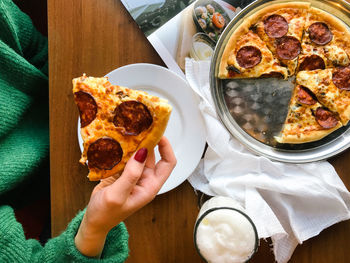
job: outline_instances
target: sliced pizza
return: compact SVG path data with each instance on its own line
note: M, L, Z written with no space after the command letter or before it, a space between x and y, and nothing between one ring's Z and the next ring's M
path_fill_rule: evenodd
M275 137L276 141L280 143L286 143L297 144L315 141L323 138L342 126L342 124L337 115L321 105L309 89L298 84L294 90L290 103L289 110L283 128L279 136Z
M336 67L338 68L333 68L322 70L306 71L302 71L297 74L296 80L297 84L303 85L313 92L317 98L319 102L332 111L338 113L341 121L345 126L350 119L350 67Z
M259 78L269 76L281 76L285 79L291 76L296 76L297 86L294 91L289 107L289 112L282 131L276 140L281 143L303 143L318 140L349 122L350 118L350 34L349 27L340 19L327 12L311 6L310 2L290 2L274 4L267 3L259 7L257 11L251 12L232 33L229 37L221 57L218 78ZM311 105L307 100L313 99Z
M120 173L124 168L126 163L135 151L141 148L147 148L150 152L156 146L163 134L166 128L172 108L167 101L143 92L116 85L112 85L106 77L98 78L84 76L73 79L73 93L80 115L81 135L84 142L84 149L80 161L83 164L88 164L89 172L88 176L91 181L99 180Z
M288 76L286 68L280 66L277 59L274 58L271 52L267 47L265 43L260 39L258 35L249 30L245 31L243 27L242 29L235 32L230 38L224 50L220 63L219 72L218 77L222 79L249 78L253 78L273 76L279 76L285 78Z
M277 57L281 64L287 66L289 76L294 75L298 62L298 57L302 49L301 44L304 26L308 10L310 6L310 3L299 2L288 3L278 4L264 8L255 14L251 19L258 21L252 25L252 28L267 45L275 57Z
M337 66L347 66L350 62L350 35L348 27L340 20L332 15L317 8L313 7L309 9L305 25L305 31L302 43L302 53L299 59L299 71L306 70L311 70L331 68Z

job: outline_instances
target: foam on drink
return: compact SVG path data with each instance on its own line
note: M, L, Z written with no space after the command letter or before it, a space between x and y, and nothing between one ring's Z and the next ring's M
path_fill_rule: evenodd
M202 207L197 220L195 232L195 242L200 253L209 263L241 263L247 261L255 251L257 247L257 236L255 228L252 223L246 216L236 210L230 209L233 208L243 211L245 210L236 202L233 199L224 197L214 197L205 203ZM209 209L214 209L206 214L205 214Z

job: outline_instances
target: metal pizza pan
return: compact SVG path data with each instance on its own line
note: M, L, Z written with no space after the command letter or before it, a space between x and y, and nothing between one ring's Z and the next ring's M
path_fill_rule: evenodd
M274 78L260 79L224 80L215 77L217 76L220 60L226 44L230 36L241 23L248 17L266 6L278 3L290 2L291 1L279 0L274 1L264 0L256 0L245 8L231 20L222 34L217 44L212 58L210 72L210 83L211 91L218 115L228 131L244 145L256 154L261 155L274 160L291 163L303 163L324 160L342 152L350 147L350 125L341 128L322 139L314 142L301 144L279 144L272 138L280 133L287 114L289 103L294 86L294 79L283 80ZM312 6L319 8L333 15L350 27L350 4L342 0L312 0L308 1L298 0L298 2L310 2Z

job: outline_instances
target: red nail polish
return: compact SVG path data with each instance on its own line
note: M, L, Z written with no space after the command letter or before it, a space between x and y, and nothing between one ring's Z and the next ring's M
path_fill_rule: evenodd
M136 153L134 157L135 160L141 163L143 163L145 160L147 156L148 152L147 148L142 148L140 149L139 149Z

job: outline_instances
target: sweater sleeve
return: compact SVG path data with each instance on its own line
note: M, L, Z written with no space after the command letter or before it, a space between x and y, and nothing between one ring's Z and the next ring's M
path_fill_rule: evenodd
M75 218L70 223L65 231L60 235L51 239L42 247L38 241L33 239L26 240L21 224L17 222L12 208L8 206L0 206L0 262L48 262L80 262L117 263L124 262L129 254L128 243L128 234L124 223L121 223L110 231L107 237L103 252L100 259L89 258L81 254L75 247L74 238L77 232L83 217L84 211L79 212Z

